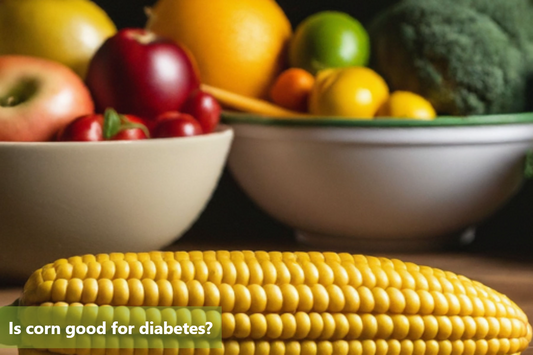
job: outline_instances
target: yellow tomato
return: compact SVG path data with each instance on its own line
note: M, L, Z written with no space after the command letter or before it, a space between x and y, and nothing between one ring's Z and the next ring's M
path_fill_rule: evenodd
M433 120L436 116L435 110L429 101L419 95L410 92L402 91L395 91L380 109L376 115L378 117L406 119Z
M377 111L388 98L389 94L389 89L383 78L371 69L363 67L351 67L340 69L329 69L319 72L316 82L309 99L309 110L311 114L324 116L339 116L357 119L372 119L375 115Z

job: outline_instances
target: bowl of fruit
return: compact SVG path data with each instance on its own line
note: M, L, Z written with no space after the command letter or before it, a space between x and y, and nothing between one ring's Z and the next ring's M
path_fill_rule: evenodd
M385 11L374 23L368 36L357 21L346 14L328 11L311 16L297 27L288 47L290 68L280 73L270 88L270 100L255 100L206 87L228 107L247 113L227 111L223 119L235 129L235 139L229 159L229 166L237 181L253 201L274 218L294 228L299 241L321 247L396 250L437 249L473 240L472 227L498 210L519 190L524 180L528 153L533 146L533 115L527 107L527 73L532 73L533 63L528 59L523 30L515 24L524 22L523 13L533 13L530 7L518 11L503 2L496 2L490 10L474 2L462 9L469 14L455 18L437 2L402 2ZM472 38L481 38L466 49L453 35L434 41L434 35L439 28L451 33L467 29ZM500 42L501 29L494 28L495 23L503 23L513 43ZM497 43L513 53L492 50L492 43ZM490 27L494 42L486 41L484 37ZM417 33L402 30L406 28L417 28ZM524 60L512 62L515 57Z
M212 96L200 90L200 81L191 56L177 44L140 29L120 31L106 40L92 56L84 81L70 68L56 61L31 56L11 55L0 56L0 168L3 172L0 191L3 197L0 203L0 276L13 278L26 277L32 268L55 259L75 254L121 251L142 251L162 248L180 237L196 220L208 202L217 184L225 163L233 137L232 128L219 124L221 107Z

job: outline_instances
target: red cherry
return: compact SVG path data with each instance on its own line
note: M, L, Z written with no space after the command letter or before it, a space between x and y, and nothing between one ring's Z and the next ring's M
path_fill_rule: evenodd
M187 114L177 113L172 112L161 115L157 118L158 122L154 132L154 138L188 137L195 136L203 134L201 125L191 116Z
M196 118L202 127L204 133L212 133L220 121L221 107L217 100L211 95L200 90L196 90L191 94L183 105L181 111L189 114Z
M104 115L100 114L95 114L83 116L78 118L59 132L58 137L58 141L90 141L117 140L136 140L149 138L145 123L146 121L138 117L130 115L121 115L112 109L108 109Z
M93 114L80 117L75 120L58 133L58 141L103 141L103 128L102 128L104 119L103 115Z
M144 130L140 128L129 128L131 129L125 129L120 131L110 139L114 140L140 140L150 138L146 134ZM142 124L146 126L146 121L138 117L131 115L123 115L132 123Z

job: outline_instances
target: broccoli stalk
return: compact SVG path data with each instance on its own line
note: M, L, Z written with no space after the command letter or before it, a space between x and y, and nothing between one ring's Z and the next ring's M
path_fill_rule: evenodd
M404 0L381 14L374 22L370 29L373 46L372 65L388 82L392 89L412 91L426 97L440 114L459 115L494 114L525 111L527 102L527 81L533 74L533 3L528 0Z

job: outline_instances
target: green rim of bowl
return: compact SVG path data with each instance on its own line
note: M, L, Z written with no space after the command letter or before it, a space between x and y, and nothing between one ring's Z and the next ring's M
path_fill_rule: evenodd
M253 124L275 126L323 126L346 127L372 127L381 128L422 127L426 128L435 127L466 126L497 125L524 124L533 124L533 112L524 113L493 115L467 116L463 117L453 116L442 116L430 121L406 119L378 119L368 120L333 117L301 118L273 117L255 114L227 111L222 112L222 122L229 124Z

